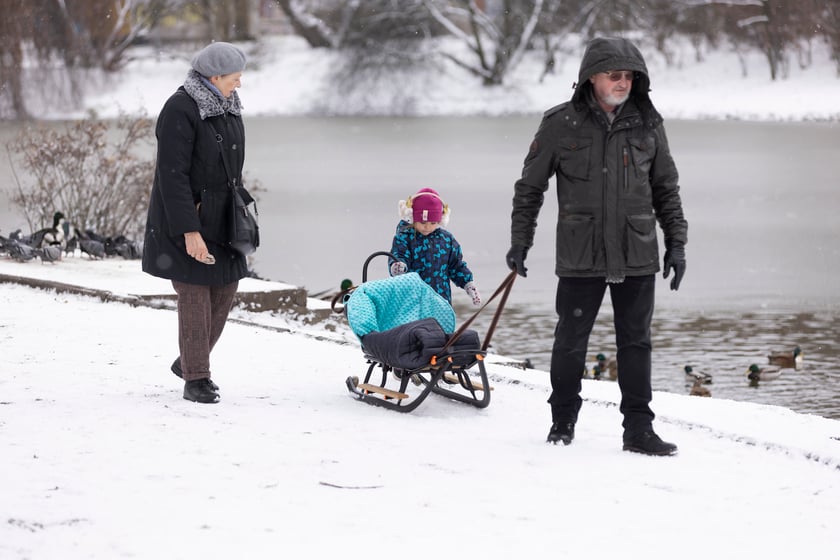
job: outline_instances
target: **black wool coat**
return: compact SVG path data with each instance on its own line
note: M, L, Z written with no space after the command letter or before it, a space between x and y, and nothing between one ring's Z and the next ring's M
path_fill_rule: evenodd
M247 263L243 256L227 246L230 216L232 211L232 193L212 126L222 138L221 144L226 153L232 176L240 183L244 160L245 135L242 117L229 113L201 120L195 100L181 87L166 101L156 123L157 158L154 182L149 202L142 267L146 273L162 278L198 285L226 285L247 276ZM186 253L184 233L199 231L217 263L209 265L198 262Z

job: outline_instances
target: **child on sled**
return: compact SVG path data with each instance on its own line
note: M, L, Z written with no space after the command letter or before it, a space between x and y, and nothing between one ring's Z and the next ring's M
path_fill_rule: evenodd
M415 272L451 305L451 282L466 291L475 306L481 305L481 298L473 279L473 275L463 258L461 247L455 237L444 227L448 224L450 210L436 191L430 188L423 188L407 199L399 202L399 222L393 239L389 264L390 275L395 276L409 272Z

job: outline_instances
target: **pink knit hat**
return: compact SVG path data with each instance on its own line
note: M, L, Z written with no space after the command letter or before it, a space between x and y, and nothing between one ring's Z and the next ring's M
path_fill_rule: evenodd
M443 228L448 224L450 215L450 209L435 190L430 188L423 188L406 200L400 200L398 205L400 219L409 223L422 222L438 222Z
M414 222L441 222L444 214L444 203L436 191L430 188L423 188L418 191L410 200Z

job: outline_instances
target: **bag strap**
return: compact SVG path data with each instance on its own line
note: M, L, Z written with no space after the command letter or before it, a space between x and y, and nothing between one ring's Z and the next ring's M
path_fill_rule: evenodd
M222 160L226 175L227 175L229 184L234 189L236 185L236 179L233 178L230 170L226 154L222 146L223 138L221 134L219 134L213 124L208 119L206 122L210 127L215 137Z
M234 193L235 195L237 192L237 184L236 179L232 177L225 151L222 146L223 138L216 130L216 129L210 121L206 121L213 132L219 149L226 175L227 175L229 185ZM249 193L248 197L254 206L254 213L256 217L259 221L259 214L256 202ZM240 188L243 192L245 189L240 184Z

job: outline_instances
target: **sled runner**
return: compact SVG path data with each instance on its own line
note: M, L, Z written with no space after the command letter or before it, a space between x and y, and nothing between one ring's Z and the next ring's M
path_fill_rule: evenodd
M511 273L497 290L471 318L456 330L455 314L450 304L415 273L411 273L367 282L367 267L373 258L380 255L391 256L386 252L375 252L365 261L361 284L336 295L331 308L338 313L345 313L351 328L359 339L368 367L363 379L353 376L347 378L346 385L351 394L366 403L402 412L411 412L433 393L480 408L490 405L491 389L484 362L489 341L514 280L516 273ZM467 328L481 310L502 292L503 296L497 309L483 346L476 332ZM337 308L338 301L343 302L343 307Z

